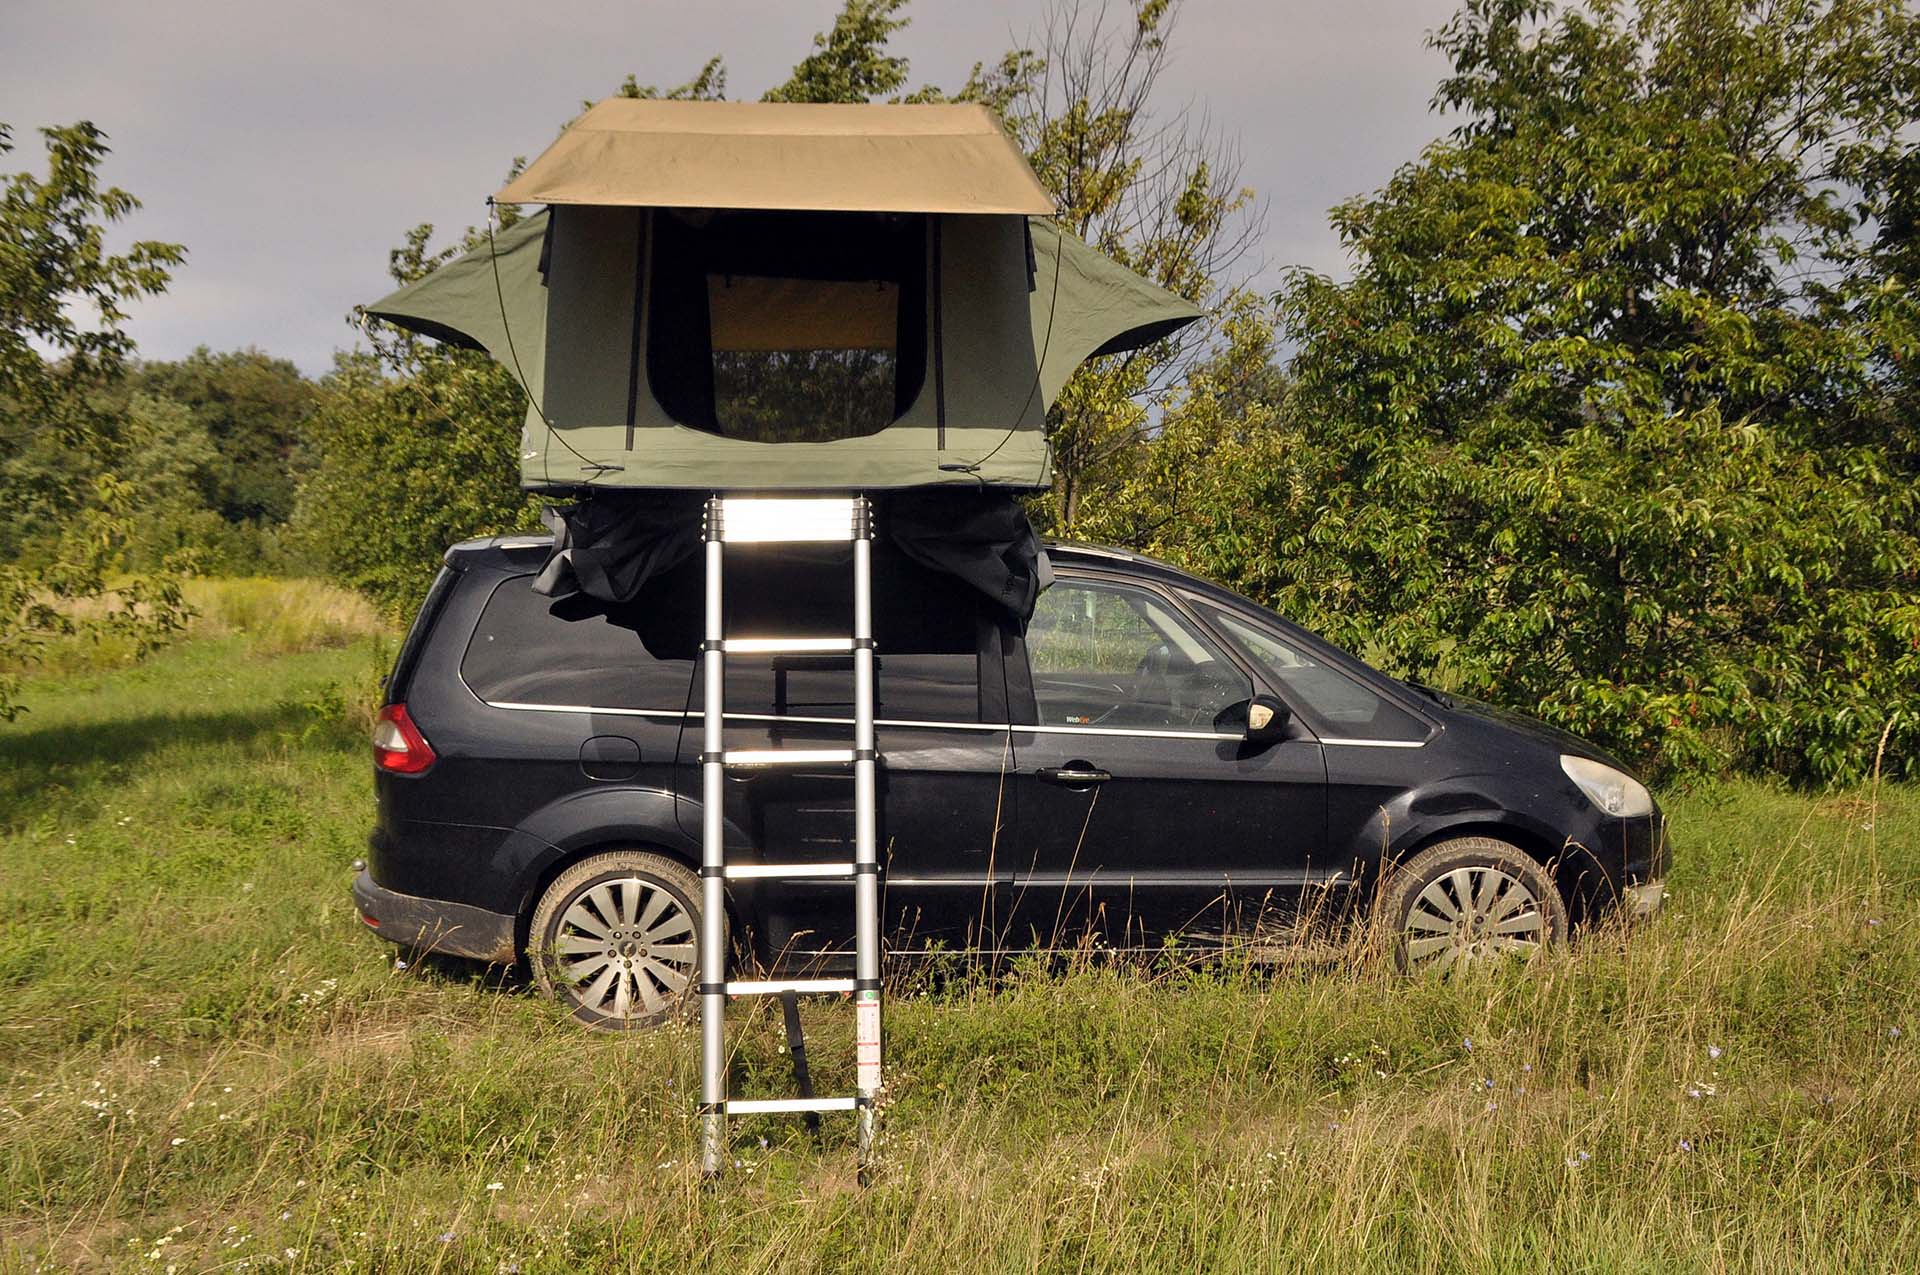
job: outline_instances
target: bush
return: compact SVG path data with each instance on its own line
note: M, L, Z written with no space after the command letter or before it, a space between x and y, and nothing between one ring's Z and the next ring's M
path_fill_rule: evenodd
M404 360L400 377L389 375L376 355L343 353L323 384L318 408L309 423L315 466L302 484L290 532L300 550L336 580L373 597L392 616L408 615L423 597L448 545L467 537L537 526L536 507L519 491L516 455L506 441L518 435L526 401L510 373L478 354L435 347Z
M1400 673L1503 702L1600 741L1655 772L1762 770L1817 784L1857 779L1883 761L1890 773L1920 774L1920 459L1910 367L1919 348L1920 166L1912 146L1920 24L1899 3L1790 0L1765 12L1703 0L1557 10L1533 0L1473 0L1433 41L1455 66L1436 99L1465 120L1379 191L1333 212L1356 269L1347 283L1299 273L1277 299L1284 333L1296 346L1283 412L1270 425L1194 438L1214 388L1170 417L1158 449L1186 449L1198 471L1176 484L1185 506L1152 545L1261 598ZM1143 518L1169 507L1170 480L1127 495ZM1834 205L1836 186L1858 195L1857 210Z

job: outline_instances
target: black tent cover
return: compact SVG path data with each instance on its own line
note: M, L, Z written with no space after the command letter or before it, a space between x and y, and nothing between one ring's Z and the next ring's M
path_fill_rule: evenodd
M583 598L614 605L634 601L648 581L692 557L701 547L704 495L698 492L601 490L573 506L548 506L542 517L554 535L553 548L533 584L534 591L561 601ZM919 487L873 496L878 530L909 559L962 580L989 597L1020 625L1031 619L1037 597L1052 581L1047 558L1018 499L1003 490Z

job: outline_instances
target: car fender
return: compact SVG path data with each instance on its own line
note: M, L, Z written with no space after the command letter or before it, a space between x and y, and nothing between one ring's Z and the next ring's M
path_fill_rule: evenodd
M669 790L649 786L611 785L569 793L536 810L507 836L497 852L495 868L517 882L522 916L533 906L536 892L560 865L582 851L600 846L640 844L659 848L697 868L702 855L699 841L686 835L675 803L682 800ZM738 844L743 834L736 828L727 828L728 843Z
M1566 865L1577 858L1605 872L1604 864L1580 840L1569 836L1564 823L1546 819L1528 808L1534 803L1499 792L1511 777L1469 774L1452 776L1400 792L1376 808L1359 830L1355 852L1391 865L1404 859L1417 849L1451 835L1507 835L1525 849Z

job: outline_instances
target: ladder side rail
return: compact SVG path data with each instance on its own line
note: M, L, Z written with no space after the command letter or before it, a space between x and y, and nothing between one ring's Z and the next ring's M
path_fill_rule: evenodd
M882 1089L877 754L871 553L874 534L871 502L862 494L848 498L842 507L853 517L836 532L796 500L749 502L740 526L726 527L726 500L714 493L706 505L703 746L702 751L702 923L700 937L700 985L702 1034L701 1159L705 1176L717 1176L723 1164L727 1113L853 1110L857 1118L861 1181L866 1182L877 1148L877 1100ZM727 983L725 932L725 784L729 766L848 764L852 764L855 789L855 854L851 865L806 865L797 875L852 875L855 895L856 978ZM729 754L724 747L724 654L730 645L741 652L852 650L854 678L854 748L847 750L748 750ZM849 1098L814 1098L799 1050L795 1052L802 1097L794 1099L728 1100L726 1079L725 1002L728 994L781 994L790 1034L798 1036L796 993L853 991L856 1002L856 1096ZM724 544L730 539L750 544L845 539L852 532L854 600L851 639L777 638L726 639L723 599ZM741 877L787 875L795 865L746 865L733 874Z
M702 920L700 936L700 984L702 1044L701 1102L702 1106L701 1160L703 1172L710 1177L720 1172L725 1129L726 1073L725 1018L726 951L723 940L725 908L724 781L723 550L719 500L709 499L706 514L703 672L704 690L702 773Z
M857 1135L861 1172L866 1173L875 1153L877 1102L882 1085L879 894L877 838L877 758L874 721L874 651L872 613L872 507L864 496L858 501L853 546L854 592L855 795L856 1019Z

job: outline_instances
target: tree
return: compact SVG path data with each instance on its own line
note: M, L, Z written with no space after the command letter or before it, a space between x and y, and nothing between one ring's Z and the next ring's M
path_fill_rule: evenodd
M764 94L762 101L815 103L864 102L887 97L907 82L909 65L906 58L887 55L883 50L894 33L908 25L908 19L897 16L908 0L847 0L830 31L814 36L814 51L797 64L788 80Z
M1158 112L1155 94L1169 58L1180 0L1131 0L1123 22L1113 21L1111 4L1058 0L1049 11L1035 50L1015 50L990 73L977 69L964 95L994 103L1057 203L1060 224L1086 242L1162 286L1218 314L1233 308L1239 282L1232 273L1259 233L1252 192L1239 184L1239 160L1229 141L1185 111ZM1086 533L1083 510L1110 498L1128 479L1160 415L1196 360L1209 354L1219 329L1208 320L1144 349L1095 361L1075 375L1048 417L1055 473L1053 490L1034 510L1041 522L1064 536Z
M639 99L691 100L725 100L726 72L723 59L717 55L708 61L694 78L676 87L663 92L654 86L639 84L635 75L629 74L620 86L617 96ZM595 103L586 100L582 109L589 108Z
M122 563L136 569L150 569L171 563L200 570L253 567L257 561L257 544L251 553L232 553L227 543L238 530L205 502L204 492L209 475L218 473L223 459L206 427L187 406L171 399L135 391L126 403L120 424L126 454L138 458L139 470L130 525L123 545Z
M182 361L143 363L129 379L136 390L181 404L210 439L216 454L195 480L206 504L228 522L279 523L290 517L297 478L298 449L306 418L313 409L315 388L292 362L253 349L216 353L202 346Z
M1332 216L1355 265L1350 282L1297 273L1279 297L1286 333L1298 345L1289 437L1259 474L1222 476L1275 499L1261 542L1232 561L1231 578L1406 672L1519 705L1659 769L1747 767L1824 781L1853 779L1872 766L1882 729L1893 722L1891 765L1920 774L1920 486L1911 414L1914 294L1910 247L1920 23L1898 0L1603 0L1563 10L1538 0L1472 0L1431 40L1453 63L1435 103L1463 121L1374 195L1338 206Z
M306 429L314 463L301 482L292 528L298 543L334 577L369 594L397 617L411 613L432 580L432 569L449 544L471 536L534 527L534 508L520 490L514 447L528 403L515 374L477 351L445 345L385 324L361 324L373 349L338 354L333 371L321 381L318 403ZM389 257L389 272L396 284L412 283L457 253L485 245L485 232L469 228L460 246L430 251L433 226L422 224Z
M1264 299L1242 292L1229 299L1219 321L1219 340L1166 399L1157 427L1125 457L1126 464L1111 466L1098 498L1084 503L1077 533L1092 541L1122 545L1166 559L1183 562L1220 579L1245 579L1244 558L1270 528L1276 510L1287 506L1289 493L1270 485L1287 474L1285 444L1291 385L1274 363L1272 314Z
M185 250L177 245L141 240L118 255L105 250L106 229L140 207L132 194L99 184L98 168L108 151L105 136L89 122L41 130L49 164L45 179L25 171L9 175L0 189L0 423L0 475L12 474L20 441L42 431L55 435L77 456L98 458L108 450L112 425L97 392L122 377L133 345L123 329L125 303L162 292ZM59 552L38 567L0 566L0 721L20 713L18 670L30 665L46 634L81 628L71 604L105 596L105 614L84 624L129 633L143 647L161 640L183 623L185 611L176 584L166 576L134 579L108 590L105 577L126 534L137 485L108 471L95 460L67 476L72 490L89 493L88 508L59 539ZM12 153L12 133L0 123L0 154Z

